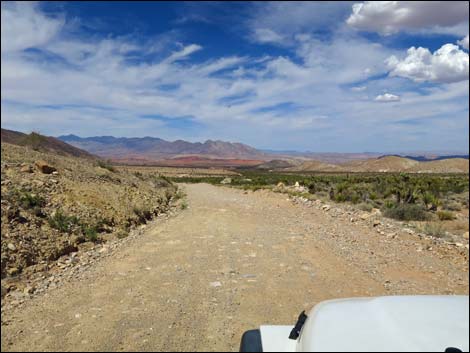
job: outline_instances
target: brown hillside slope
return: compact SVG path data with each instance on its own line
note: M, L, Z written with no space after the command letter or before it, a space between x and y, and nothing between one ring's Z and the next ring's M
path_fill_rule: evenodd
M433 173L469 173L469 160L462 158L453 158L451 159L446 159L434 161L425 162L421 162L417 165L413 167L408 170L410 172Z
M347 163L343 165L344 169L348 171L359 172L400 172L405 171L420 164L418 163L420 162L409 159L401 157L393 156L388 156L382 158L363 160L365 161L355 161Z
M24 146L29 147L36 151L53 153L64 156L74 157L89 158L93 159L97 157L82 149L75 147L56 138L46 136L33 132L29 134L25 134L20 132L5 129L1 128L1 140L2 142L20 146Z
M56 259L71 252L76 252L85 244L95 241L101 241L125 234L130 227L142 223L165 210L175 190L172 184L151 172L135 174L130 171L113 169L88 158L67 157L56 154L35 151L28 147L18 146L2 142L1 147L1 277L15 277L20 273L47 270ZM42 160L57 170L52 174L44 174L34 165L37 160Z
M350 172L399 172L422 173L469 173L469 160L461 158L452 158L426 162L421 162L406 158L394 156L388 156L380 158L355 161L339 164L328 164L318 161L307 161L298 166L283 170L303 172L301 171L333 172L337 171Z

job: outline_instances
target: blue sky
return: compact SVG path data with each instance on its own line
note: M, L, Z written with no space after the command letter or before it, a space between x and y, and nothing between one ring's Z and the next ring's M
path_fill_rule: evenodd
M108 135L132 137L154 136L170 140L183 139L194 141L217 139L247 143L257 148L327 152L346 152L467 151L469 143L468 103L469 97L468 2L179 2L134 2L2 2L1 93L2 127L27 132L34 130L49 135L74 134L82 136Z

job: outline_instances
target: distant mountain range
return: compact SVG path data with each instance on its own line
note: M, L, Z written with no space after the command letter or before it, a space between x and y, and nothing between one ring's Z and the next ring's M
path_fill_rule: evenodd
M118 138L110 136L101 136L81 138L75 135L67 135L57 137L61 140L71 145L102 157L123 162L127 160L139 160L143 162L160 161L174 158L189 157L195 157L219 159L236 159L265 160L268 158L267 154L249 146L241 143L208 140L203 143L199 142L192 143L183 140L169 141L154 137L132 138Z
M409 154L405 156L397 155L381 155L377 153L322 153L286 151L261 151L241 143L208 140L203 143L199 142L194 143L181 140L171 142L158 138L151 137L137 138L118 138L110 136L101 136L84 138L74 135L67 135L56 138L44 136L36 133L27 134L1 128L1 143L8 143L32 148L36 150L56 153L61 155L88 158L106 158L118 163L126 164L183 167L240 167L297 172L365 172L468 173L469 169L469 156L465 155L430 153Z
M294 159L315 160L335 164L359 160L382 158L388 155L376 152L352 153L327 153L287 151L261 150L252 147L245 144L221 141L208 140L204 142L190 142L182 140L168 141L154 137L130 138L108 136L82 137L74 135L66 135L57 137L62 141L96 155L116 161L135 164L141 163L148 164L158 161L160 165L162 160L190 157L190 160L198 164L211 159L237 159L244 165L243 160L250 160L247 165L252 165L255 159L262 163L273 159L280 160L285 159L290 160ZM438 153L429 153L414 154L394 155L417 161L428 161L455 158L468 158L468 155L442 155ZM178 164L182 161L172 161L168 164ZM198 157L201 161L195 162Z

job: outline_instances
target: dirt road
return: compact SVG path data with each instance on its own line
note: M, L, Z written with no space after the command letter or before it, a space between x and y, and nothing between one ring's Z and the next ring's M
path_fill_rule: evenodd
M255 328L264 323L279 324L292 324L300 312L323 300L342 297L401 294L468 293L468 264L459 255L438 250L417 252L416 239L403 233L394 239L382 236L369 226L350 223L347 217L336 217L322 210L295 205L283 195L266 192L245 193L240 190L199 184L185 186L189 207L173 218L150 225L144 235L122 248L112 257L104 259L92 270L88 279L68 283L8 313L10 323L2 327L2 351L84 350L116 351L159 350L238 350L240 337L244 330Z

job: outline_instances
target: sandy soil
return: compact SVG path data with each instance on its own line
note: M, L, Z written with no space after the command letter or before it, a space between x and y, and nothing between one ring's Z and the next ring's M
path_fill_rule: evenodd
M241 334L262 324L293 324L300 312L323 300L343 297L404 294L468 294L468 256L461 249L449 250L435 246L432 250L424 250L428 245L407 234L400 234L395 238L380 236L373 227L349 222L347 217L335 216L320 209L306 208L288 201L285 195L261 191L255 193L204 184L185 185L189 207L173 218L148 226L145 234L119 249L115 256L104 259L91 270L89 278L68 283L8 313L8 325L2 325L2 351L64 350L69 351L143 351L238 350Z

